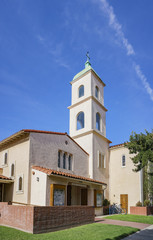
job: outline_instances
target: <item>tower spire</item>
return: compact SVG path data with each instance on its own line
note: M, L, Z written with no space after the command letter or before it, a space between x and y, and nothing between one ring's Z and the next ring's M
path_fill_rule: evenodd
M89 62L90 58L89 56L89 52L87 51L86 55L87 57L87 61L85 63L85 68L88 68L86 67L91 66L91 63Z

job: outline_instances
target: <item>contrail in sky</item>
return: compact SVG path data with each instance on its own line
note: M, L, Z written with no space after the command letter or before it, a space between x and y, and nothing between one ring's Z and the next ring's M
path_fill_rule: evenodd
M117 19L116 15L115 15L113 7L106 1L108 0L99 0L100 6L100 8L105 14L108 17L109 21L109 25L115 32L117 36L121 42L125 49L128 56L136 55L133 47L129 42L127 38L125 38L122 28L122 26ZM138 77L141 81L150 97L150 98L153 102L153 89L151 88L149 83L147 79L143 73L139 65L134 62L133 67L134 65L134 69Z

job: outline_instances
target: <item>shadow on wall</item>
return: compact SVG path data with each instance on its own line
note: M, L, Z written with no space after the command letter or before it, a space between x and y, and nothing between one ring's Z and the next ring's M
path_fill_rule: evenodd
M13 195L14 183L10 184L5 184L4 189L4 200L2 201L7 202L11 202L13 199Z

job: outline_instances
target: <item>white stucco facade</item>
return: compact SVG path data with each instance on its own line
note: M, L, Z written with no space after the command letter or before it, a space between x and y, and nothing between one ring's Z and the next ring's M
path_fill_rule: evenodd
M72 92L71 105L68 107L70 111L70 124L69 128L70 136L66 133L62 133L34 130L23 130L7 138L0 142L0 191L3 198L0 195L0 201L10 201L22 204L29 204L43 206L53 206L57 201L54 195L63 194L64 198L63 202L58 204L73 205L84 205L95 206L96 214L103 214L102 203L97 203L97 199L107 198L112 203L120 204L122 196L126 196L128 204L128 209L139 201L143 201L143 183L142 174L136 173L132 171L134 167L127 149L122 144L109 148L111 141L106 138L106 114L107 110L104 105L104 90L105 84L91 67L87 60L86 68L76 75L71 82ZM122 156L125 156L126 165L122 167ZM83 113L83 119L77 118L81 112ZM14 163L14 171L11 176L11 167ZM83 86L80 97L79 90ZM19 185L19 177L21 181ZM7 160L6 164L3 163Z

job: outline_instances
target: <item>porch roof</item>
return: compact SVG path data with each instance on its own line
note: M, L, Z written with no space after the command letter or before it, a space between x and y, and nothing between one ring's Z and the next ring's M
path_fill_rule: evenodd
M88 178L81 176L76 175L69 173L58 171L51 169L46 168L38 166L32 166L32 169L34 169L42 172L45 173L50 176L53 175L57 176L57 175L70 178L74 179L81 180L88 182L94 183L102 185L107 185L106 183L99 181L98 181L94 179Z
M0 183L10 183L14 181L12 179L2 175L0 175Z

